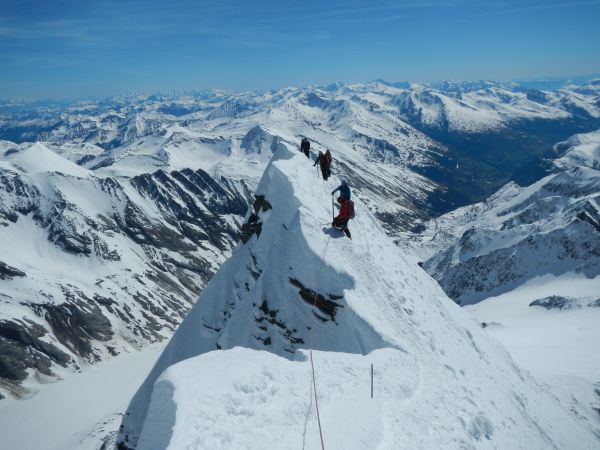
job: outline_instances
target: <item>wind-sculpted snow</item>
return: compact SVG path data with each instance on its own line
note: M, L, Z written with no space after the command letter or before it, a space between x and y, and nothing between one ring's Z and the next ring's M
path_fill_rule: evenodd
M340 181L335 177L327 182L311 180L312 168L305 156L279 146L256 191L256 202L247 217L246 238L214 277L175 334L144 383L133 398L123 420L118 447L143 449L188 448L315 448L319 443L311 395L311 380L307 349L314 349L318 397L326 448L591 448L599 439L530 377L441 291L440 287L417 265L407 262L360 199L355 199L357 215L350 223L353 240L331 229L331 190ZM375 365L375 399L369 399L369 363Z
M202 170L159 171L130 178L101 177L37 143L31 146L17 147L5 152L0 160L0 293L2 300L0 311L0 390L19 396L28 394L28 389L36 389L36 383L100 360L168 337L183 318L196 297L238 240L238 227L247 209L249 190L245 182L213 178Z

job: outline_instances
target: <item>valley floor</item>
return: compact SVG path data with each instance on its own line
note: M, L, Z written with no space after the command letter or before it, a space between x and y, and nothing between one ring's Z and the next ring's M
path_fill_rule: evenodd
M0 401L0 449L42 450L88 450L100 448L104 439L114 435L117 431L122 417L131 397L144 379L164 347L164 344L155 344L138 352L134 351L87 369L80 373L65 375L63 380L52 384L41 385L38 393L29 399L23 400L4 399Z

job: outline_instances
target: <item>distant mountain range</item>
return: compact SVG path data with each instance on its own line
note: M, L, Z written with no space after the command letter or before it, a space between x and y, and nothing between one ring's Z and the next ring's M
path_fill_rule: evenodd
M430 218L486 197L508 181L537 180L550 173L561 172L563 177L574 177L582 190L590 187L594 179L566 170L567 160L548 165L547 159L561 149L552 145L575 134L600 128L600 81L545 92L513 84L488 82L470 83L402 84L379 81L365 84L338 84L322 87L233 94L215 91L175 95L125 96L110 99L60 104L25 104L13 101L0 103L0 199L0 391L21 395L41 380L170 335L222 262L231 254L258 182L274 152L282 146L295 148L303 135L311 139L313 152L330 148L334 154L333 174L348 180L357 196L393 237L407 230L428 230ZM572 220L590 207L581 205L568 208ZM571 199L569 191L557 193Z
M462 304L468 304L510 291L535 277L546 275L559 276L568 272L579 273L590 279L600 275L600 131L575 136L554 146L555 157L546 162L556 172L526 187L521 187L511 181L483 202L458 209L429 222L425 231L416 238L424 258L428 258L424 266L439 282L449 296Z
M587 77L588 82L576 85L566 79L556 90L539 90L522 83L481 81L477 82L440 82L431 84L375 82L360 84L338 83L321 87L258 92L228 93L221 91L206 91L175 95L123 96L108 99L70 103L30 104L11 101L0 102L0 138L18 143L39 141L52 142L60 146L67 144L82 158L92 153L109 165L112 150L132 156L143 147L142 153L157 156L162 147L174 148L157 137L170 135L174 126L178 124L180 139L235 139L257 125L276 136L281 125L286 129L289 140L300 134L307 134L323 147L328 146L340 154L349 154L348 147L365 145L371 160L392 161L424 176L438 186L426 189L426 203L434 215L483 199L509 180L529 183L544 175L536 164L554 144L576 134L600 128L600 80ZM72 146L93 144L102 150L87 148L79 151ZM149 165L161 167L156 157Z

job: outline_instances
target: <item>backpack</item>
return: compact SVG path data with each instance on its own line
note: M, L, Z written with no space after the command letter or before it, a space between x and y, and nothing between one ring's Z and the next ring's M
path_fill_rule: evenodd
M328 165L331 164L332 160L331 152L327 151L324 156L325 156L325 159Z
M349 200L348 201L348 218L350 219L354 219L355 217L355 210L353 201Z

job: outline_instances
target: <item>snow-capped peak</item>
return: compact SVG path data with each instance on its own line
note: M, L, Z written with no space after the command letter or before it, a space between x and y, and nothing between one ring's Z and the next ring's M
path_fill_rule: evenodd
M0 161L5 160L24 173L31 174L56 172L81 178L86 178L90 176L90 172L84 168L59 155L41 143L35 143L27 148L17 151L7 151Z

